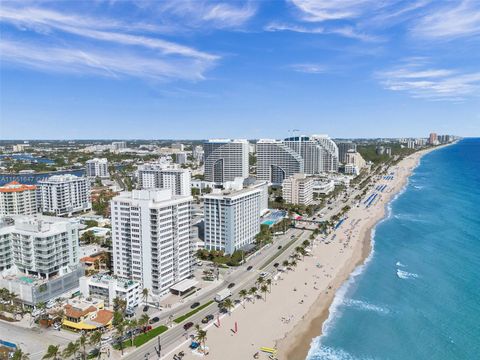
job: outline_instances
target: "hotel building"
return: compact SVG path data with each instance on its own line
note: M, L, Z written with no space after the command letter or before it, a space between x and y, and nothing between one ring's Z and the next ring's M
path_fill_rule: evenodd
M204 143L204 154L205 180L210 182L221 183L232 181L237 177L246 178L249 176L249 144L247 140L214 139Z
M260 232L260 216L266 209L268 198L268 189L266 181L246 188L221 191L215 190L210 194L204 196L205 245L205 248L211 250L221 250L228 254L232 254L235 250L243 248L255 242L255 236Z

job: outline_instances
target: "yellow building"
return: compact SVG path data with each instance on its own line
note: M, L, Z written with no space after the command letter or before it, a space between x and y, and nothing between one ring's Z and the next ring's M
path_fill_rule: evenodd
M104 309L104 300L94 299L88 301L75 299L70 301L64 308L65 314L62 325L71 329L80 331L82 330L91 331L106 327L110 327L113 317L113 312L109 310Z

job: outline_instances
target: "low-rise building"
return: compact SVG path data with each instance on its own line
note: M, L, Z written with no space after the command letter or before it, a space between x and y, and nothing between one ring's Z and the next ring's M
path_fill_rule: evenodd
M110 327L113 319L113 311L107 310L105 308L104 301L100 299L81 300L81 299L68 300L70 301L65 305L64 310L65 314L61 325L76 331L93 331Z
M335 182L332 180L327 180L315 179L314 181L313 188L313 192L316 193L323 195L326 195L334 191L335 186Z
M142 291L141 283L131 280L117 277L113 277L105 274L99 274L88 277L89 276L80 277L80 292L86 297L93 297L103 299L106 303L107 306L113 306L113 300L117 297L126 301L127 307L134 307L139 305L141 301Z
M313 200L313 191L314 179L303 174L294 174L283 181L282 186L282 196L284 200L288 203L300 205L308 205L312 204Z

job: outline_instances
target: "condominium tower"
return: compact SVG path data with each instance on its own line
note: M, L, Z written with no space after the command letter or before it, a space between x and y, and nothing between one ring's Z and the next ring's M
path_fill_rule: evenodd
M247 140L214 139L216 140L209 140L204 143L204 154L205 180L210 182L221 183L232 181L237 177L246 178L249 176L249 144Z
M90 187L88 179L84 177L80 177L70 174L65 175L55 175L43 180L39 180L39 195L42 212L54 214L58 216L69 215L76 212L91 210Z
M37 187L34 185L24 185L14 181L0 187L0 215L30 215L38 212L37 197Z
M296 174L286 179L285 179L282 185L282 196L285 202L293 204L304 205L310 205L313 201L313 196L314 178L308 177L304 174Z
M171 189L173 195L187 196L191 194L191 175L190 170L170 167L164 165L154 164L146 164L138 167L138 181L141 189L147 189L158 188Z
M76 268L79 260L78 251L78 231L79 223L74 220L62 218L29 215L31 216L17 216L0 218L0 271L7 269L15 265L21 272L46 278L56 275L62 275L70 272Z
M347 152L351 150L355 151L358 149L357 148L356 144L350 141L349 142L345 141L346 142L337 142L336 144L338 148L339 156L339 162L345 164L346 162L346 156Z
M111 200L111 210L113 254L114 271L116 275L140 282L144 288L149 289L153 294L161 296L167 294L171 286L180 281L189 277L192 273L192 265L194 261L193 246L193 241L190 231L192 212L191 208L193 199L191 196L173 196L170 189L148 189L122 193Z
M108 160L105 158L95 158L86 161L86 173L87 177L93 177L108 178L109 176L108 165Z

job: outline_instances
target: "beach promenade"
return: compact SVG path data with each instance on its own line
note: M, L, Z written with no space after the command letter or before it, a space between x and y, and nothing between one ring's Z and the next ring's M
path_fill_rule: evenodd
M356 267L364 263L371 251L371 232L376 223L385 216L386 206L391 199L402 190L414 168L425 153L434 149L414 153L389 169L387 177L381 177L363 199L347 213L344 221L324 239L321 235L312 243L310 255L300 260L295 268L275 275L270 292L261 297L238 305L230 315L226 314L220 318L220 327L215 322L206 326L207 334L206 344L209 353L205 358L238 360L253 359L256 353L259 359L269 359L268 354L260 351L261 347L277 348L277 359L305 359L313 339L321 334L322 325L329 316L329 310L336 292L349 277ZM163 358L170 359L181 350L185 353L184 359L197 359L203 355L193 353L188 347L190 341L186 338L184 344L172 349L164 349ZM370 196L374 193L378 194L372 202Z

